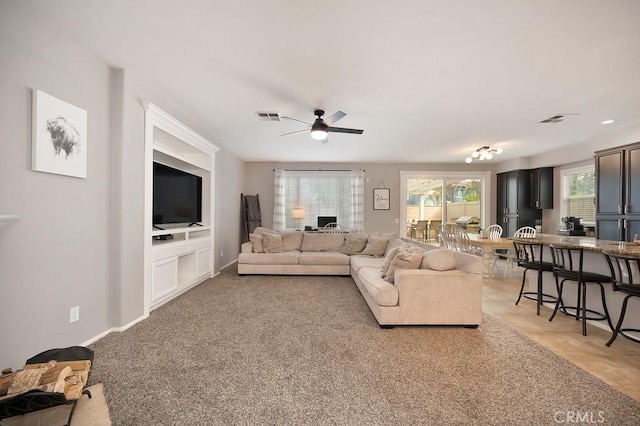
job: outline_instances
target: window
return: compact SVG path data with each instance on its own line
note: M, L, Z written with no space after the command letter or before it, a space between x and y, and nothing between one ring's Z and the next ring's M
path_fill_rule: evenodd
M561 171L562 184L561 189L562 204L561 213L562 217L570 216L582 218L582 223L595 223L595 171L594 166L588 166L564 170Z
M276 195L274 214L274 229L282 228L295 229L306 226L318 227L318 216L337 216L337 223L344 229L358 232L362 232L363 192L363 172L359 170L355 171L288 171L280 170L280 175L276 174L276 186L281 189L281 196ZM293 210L304 210L304 219L297 219L292 217Z

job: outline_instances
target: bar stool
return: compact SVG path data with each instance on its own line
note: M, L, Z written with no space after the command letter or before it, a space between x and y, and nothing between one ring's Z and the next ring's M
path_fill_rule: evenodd
M633 332L640 333L640 329L622 328L628 302L631 297L640 297L640 258L616 253L604 252L604 255L610 267L613 286L613 290L627 295L624 298L619 319L611 338L605 345L609 347L619 334L626 338L635 342L640 343L640 338L634 337L627 334L627 332Z
M612 281L611 277L593 272L587 272L583 271L583 248L571 248L549 244L551 250L554 275L559 282L559 289L557 301L549 321L552 321L559 309L565 314L582 321L582 334L586 337L586 320L601 321L607 321L607 322L612 331L613 328L607 308L603 283L608 283ZM586 308L587 290L587 284L597 284L600 288L602 304L604 313ZM562 295L565 281L576 282L578 286L577 291L577 299L576 306L567 306L562 303ZM568 312L569 309L575 311L574 313Z
M543 272L554 272L553 263L543 261L543 243L534 241L528 242L513 241L518 266L524 268L521 288L519 294L518 298L515 304L518 305L522 297L536 301L537 307L536 313L540 316L540 307L542 303L556 303L558 297L543 293ZM534 270L538 272L537 287L537 291L524 291L527 270ZM556 289L559 294L557 278L556 280Z

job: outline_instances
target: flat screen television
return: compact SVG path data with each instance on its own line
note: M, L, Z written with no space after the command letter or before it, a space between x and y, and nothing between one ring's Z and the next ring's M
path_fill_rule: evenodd
M319 229L320 229L327 225L327 224L337 222L337 216L318 216L317 225Z
M194 224L202 221L202 177L155 162L153 162L153 225L177 223L185 223Z

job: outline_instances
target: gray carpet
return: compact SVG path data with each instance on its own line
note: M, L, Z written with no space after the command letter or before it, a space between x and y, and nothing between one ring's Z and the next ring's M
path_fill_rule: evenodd
M234 266L151 313L150 318L122 333L112 333L91 346L96 355L90 381L103 383L113 425L218 425L236 424L425 425L548 424L568 423L567 416L589 416L594 423L603 418L605 424L635 425L640 417L640 404L588 374L495 319L485 315L483 324L477 329L446 327L397 327L388 331L380 329L352 280L347 277L239 277Z

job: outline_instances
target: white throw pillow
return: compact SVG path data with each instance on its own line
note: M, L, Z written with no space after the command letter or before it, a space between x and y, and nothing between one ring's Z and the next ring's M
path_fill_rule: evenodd
M402 249L406 249L408 246L408 244L404 243L400 245L397 245L388 251L386 255L385 254L385 259L382 265L380 270L382 279L384 278L390 265L394 258L397 253Z
M382 257L385 253L386 248L389 240L384 238L370 236L367 241L367 244L365 248L360 254L364 255L368 255L376 257Z
M394 277L396 269L417 269L420 267L422 259L422 252L417 250L404 250L400 249L394 257L383 279L394 284Z
M282 236L278 233L274 233L264 232L262 236L263 238L263 246L265 253L281 253L284 251L282 241Z
M263 242L263 238L261 235L253 234L249 234L251 245L252 243L252 251L255 253L264 253Z
M457 259L456 252L448 249L436 249L427 251L423 254L421 268L424 269L430 269L440 271L445 271L455 269L457 264Z
M356 234L347 234L344 245L340 251L342 253L349 255L355 255L359 254L363 251L366 246L368 238L366 235Z

